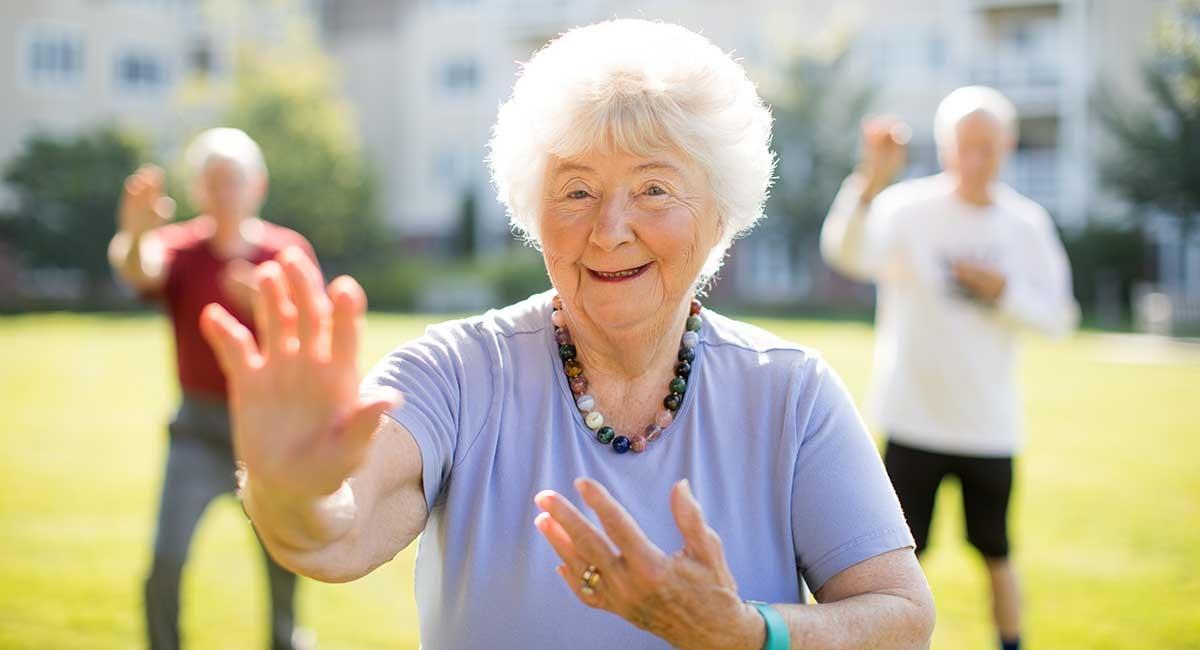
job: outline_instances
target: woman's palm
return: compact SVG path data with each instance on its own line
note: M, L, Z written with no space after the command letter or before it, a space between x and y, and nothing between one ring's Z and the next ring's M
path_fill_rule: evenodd
M393 395L361 400L358 393L359 375L356 363L358 332L366 301L360 287L349 277L338 278L325 290L315 265L299 249L288 249L275 261L264 263L258 271L259 293L254 308L259 340L217 304L207 306L202 318L203 332L216 352L229 381L235 452L255 480L290 497L307 498L333 493L361 462L380 415L394 404Z

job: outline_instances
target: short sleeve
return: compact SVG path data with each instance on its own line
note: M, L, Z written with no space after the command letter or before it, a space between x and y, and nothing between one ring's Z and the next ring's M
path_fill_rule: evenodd
M800 444L794 469L792 503L792 525L797 565L808 586L814 593L833 576L858 563L886 552L915 545L876 447L843 382L823 360L816 357L802 366L796 421L799 428Z
M428 510L432 511L449 482L452 468L467 452L494 408L493 402L496 367L485 343L486 338L470 321L453 321L428 327L424 336L398 348L380 360L362 382L360 392L368 395L383 389L395 389L405 397L402 405L387 414L412 434L421 452L423 489Z

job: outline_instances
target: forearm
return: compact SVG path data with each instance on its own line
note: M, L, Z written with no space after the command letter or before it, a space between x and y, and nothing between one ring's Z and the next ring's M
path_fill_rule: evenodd
M295 498L255 481L251 473L238 471L244 507L268 549L280 564L307 577L326 582L345 582L365 575L391 559L416 538L423 529L428 515L422 484L419 451L409 432L398 429L392 420L385 418L383 425L376 433L366 462L333 494L324 497Z
M1078 326L1080 313L1078 306L1070 295L1058 295L1054 292L1025 285L1012 281L1005 289L996 306L1001 316L1017 327L1030 327L1051 338L1063 338L1071 334Z
M774 605L782 614L789 628L791 647L806 650L872 649L877 648L890 650L928 648L934 624L934 606L928 591L897 589L862 594L834 602L813 605L795 604Z
M142 289L155 287L162 274L163 261L160 249L149 231L134 232L128 231L119 231L111 240L108 251L109 262L120 278L135 288Z
M843 273L857 279L870 279L872 275L867 248L866 215L875 194L869 194L864 180L852 174L844 182L827 215L820 234L820 249L823 257L828 264Z

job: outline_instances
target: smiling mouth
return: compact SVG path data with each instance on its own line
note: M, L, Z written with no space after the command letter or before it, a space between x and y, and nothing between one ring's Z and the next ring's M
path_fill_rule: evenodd
M592 277L603 282L620 282L632 279L644 273L651 263L647 263L637 267L613 272L605 271L599 271L589 268L588 270Z

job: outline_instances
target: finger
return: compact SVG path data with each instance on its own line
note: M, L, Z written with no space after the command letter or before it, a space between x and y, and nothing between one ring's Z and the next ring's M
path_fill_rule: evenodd
M585 503L595 511L607 536L617 547L621 555L626 559L635 563L647 563L654 562L662 558L663 554L646 536L633 518L611 495L603 485L593 479L581 478L574 483Z
M590 593L583 592L583 584L579 575L575 574L572 568L565 565L558 565L555 570L558 575L562 578L569 588L581 602L591 607L599 609L606 609L604 602L599 591L594 590Z
M226 377L236 378L249 369L255 368L261 365L261 359L252 335L246 327L239 322L219 304L211 303L204 308L201 314L200 325L203 336L213 350Z
M547 512L542 512L535 517L534 524L537 529L549 543L557 555L576 576L580 575L588 565L588 561L579 555L569 534Z
M324 356L329 348L326 339L328 334L330 306L329 299L311 261L297 247L289 247L278 256L288 284L288 292L293 299L297 310L297 331L300 349L306 356Z
M333 305L333 313L331 331L331 359L334 364L357 369L358 341L360 334L362 316L366 307L366 297L360 285L350 276L340 276L330 284L328 293Z
M154 205L154 211L158 216L164 220L170 220L174 215L176 208L176 202L172 198L165 196L158 198Z
M269 358L290 354L296 347L296 340L294 335L296 315L295 307L288 296L282 270L277 262L268 261L258 267L258 297L255 303L255 316L262 338L261 348Z
M588 563L604 568L613 568L617 559L608 540L604 536L580 511L563 496L551 490L545 490L535 495L535 503L546 512L566 531L579 555Z
M719 538L713 530L706 524L700 505L692 493L687 478L675 483L671 493L671 507L675 522L683 537L686 553L700 562L713 566L723 564L724 560Z

